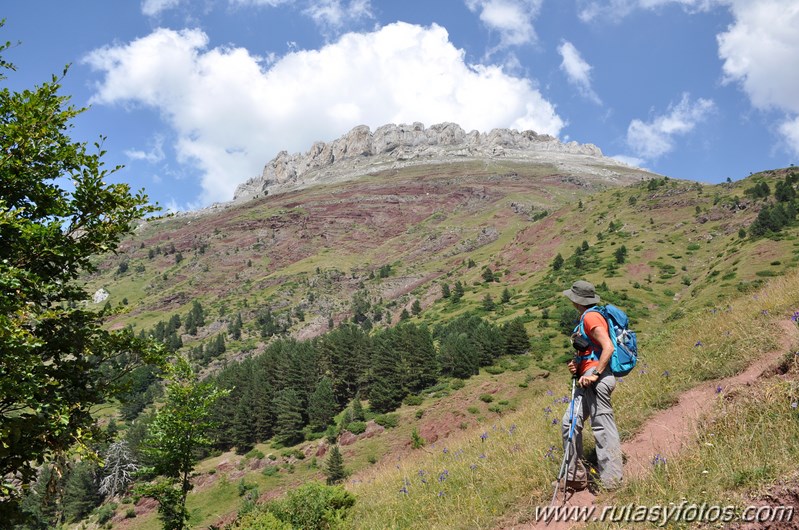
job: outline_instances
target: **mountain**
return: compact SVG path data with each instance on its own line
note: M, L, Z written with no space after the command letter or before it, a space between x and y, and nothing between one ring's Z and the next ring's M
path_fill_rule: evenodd
M108 307L110 327L131 326L138 332L169 329L171 317L180 317L174 347L188 354L209 375L247 359L256 359L280 338L310 339L353 320L365 331L391 327L407 312L410 322L437 329L468 313L498 326L520 320L531 338L530 354L500 359L467 380L448 378L409 397L385 430L371 421L362 435L348 435L344 458L351 470L384 486L384 497L368 491L366 479L357 486L363 507L395 504L394 467L424 465L410 447L413 432L429 443L450 440L470 436L481 444L500 438L493 430L498 422L539 425L528 419L552 403L546 392L553 392L569 344L562 331L570 326L570 308L559 293L579 277L595 282L603 299L624 307L632 318L654 372L674 374L667 392L653 396L653 383L641 381L641 394L621 402L622 429L634 429L648 410L666 407L683 386L740 366L748 342L730 327L731 344L712 349L710 338L694 336L706 315L716 315L734 306L753 306L748 299L770 279L795 269L798 260L795 198L799 174L792 168L763 171L735 182L710 185L656 175L606 159L595 147L564 144L531 132L497 131L482 136L447 123L426 129L420 125L358 128L330 144L318 144L306 154L281 154L265 166L264 176L240 187L235 201L199 211L147 220L86 280L98 307ZM202 463L193 502L204 524L216 524L239 506L229 481L256 481L267 498L320 474L313 457L323 458L325 442L312 440L281 451L261 442L256 446L267 458L226 453ZM527 496L528 490L508 491L507 483L533 489L526 476L481 484L500 506ZM536 432L528 438L537 463L554 435ZM431 503L426 511L404 510L408 528L417 527L419 514L436 512ZM511 459L519 443L510 439L501 448ZM460 284L464 295L457 301L444 292ZM703 361L698 344L716 356ZM198 306L204 316L191 331L186 321L196 323ZM267 476L268 460L281 470ZM515 461L502 469L527 468ZM484 455L474 448L475 467ZM457 502L444 514L457 516ZM483 522L498 514L478 513ZM483 491L463 484L464 492ZM214 346L223 335L226 348Z
M427 129L419 122L409 125L387 124L376 129L373 134L365 124L354 128L350 132L328 144L321 142L314 144L308 152L289 155L285 150L267 163L261 176L248 181L237 188L234 200L240 201L323 183L327 184L353 179L366 174L433 164L437 165L460 162L513 162L529 165L551 166L564 175L590 175L595 185L602 182L614 185L629 183L636 173L633 169L617 161L603 156L600 149L592 144L562 143L552 136L538 134L533 131L498 129L482 134L477 131L465 132L459 125L452 123L436 124Z

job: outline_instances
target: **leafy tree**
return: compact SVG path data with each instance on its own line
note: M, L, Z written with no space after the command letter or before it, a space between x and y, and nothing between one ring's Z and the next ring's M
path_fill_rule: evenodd
M170 379L167 385L165 403L157 412L149 428L149 433L144 449L152 465L151 472L162 477L155 481L136 488L139 494L156 499L159 504L158 513L165 530L181 530L187 527L189 515L186 505L186 498L192 487L190 476L198 460L197 450L212 444L207 434L213 427L211 412L214 403L227 393L210 382L200 382L186 358L180 357L170 369Z
M343 458L339 449L338 445L333 445L326 463L325 474L328 485L333 485L339 483L345 479L347 475L346 471L344 467Z
M129 185L107 183L118 168L107 170L103 162L102 138L91 151L85 143L73 142L67 134L73 119L85 110L69 106L69 97L60 95L61 79L53 76L51 81L21 92L0 88L0 153L0 338L0 477L0 520L10 522L21 515L19 509L20 493L35 477L35 469L65 453L72 445L89 446L95 422L90 408L106 401L119 390L119 376L143 362L160 361L160 350L145 340L136 339L129 330L109 331L102 327L102 315L88 309L84 303L90 296L76 279L95 268L93 257L115 249L135 221L156 210L142 193L131 194ZM0 69L14 71L14 66L0 58ZM58 183L70 181L69 192ZM0 54L10 46L0 44Z

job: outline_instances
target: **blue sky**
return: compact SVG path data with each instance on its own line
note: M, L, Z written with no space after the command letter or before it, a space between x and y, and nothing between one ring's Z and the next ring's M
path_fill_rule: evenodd
M4 56L18 67L3 83L17 91L43 82L72 64L62 84L76 106L91 106L75 123L73 138L92 142L105 135L106 163L126 165L114 178L143 189L166 209L185 210L231 199L236 185L258 174L279 151L306 152L315 141L331 141L362 123L374 128L387 123L459 123L466 131L508 127L551 134L565 141L596 144L606 154L672 177L714 183L799 161L799 0L117 0L10 0L4 3L2 38L15 44Z

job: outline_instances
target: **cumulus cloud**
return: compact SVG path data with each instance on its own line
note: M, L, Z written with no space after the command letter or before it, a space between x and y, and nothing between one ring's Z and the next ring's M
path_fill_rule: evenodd
M420 121L428 125L452 120L467 129L486 131L496 127L528 129L557 136L564 125L553 105L542 96L529 79L511 76L498 66L465 64L463 51L453 46L444 27L395 23L368 34L349 33L319 50L293 51L269 63L241 48L225 47L209 48L208 36L198 29L176 31L164 28L126 44L110 46L93 51L84 61L102 74L91 103L155 108L175 133L178 161L192 163L202 172L203 203L230 199L237 184L260 173L265 163L281 150L304 151L317 140L331 141L360 123L375 128L384 124Z
M500 38L499 48L522 45L534 42L537 38L534 28L533 23L540 11L543 0L466 0L466 5L472 12L479 13L479 18L490 30L499 32Z
M637 119L633 120L628 127L627 136L627 144L638 156L647 160L652 160L666 154L674 149L675 137L689 133L715 109L715 103L711 100L701 98L691 102L690 96L686 93L678 104L671 106L666 114L655 117L652 121L647 123Z
M560 68L566 75L570 83L577 87L582 96L597 104L601 104L601 100L592 88L590 75L592 68L583 58L572 42L563 41L557 49L562 58Z
M757 109L782 111L788 115L778 126L777 130L793 152L799 154L799 81L799 70L795 67L799 51L799 4L794 0L760 0L753 2L742 0L730 0L730 8L734 16L734 21L725 32L718 35L719 55L723 62L724 81L738 83Z

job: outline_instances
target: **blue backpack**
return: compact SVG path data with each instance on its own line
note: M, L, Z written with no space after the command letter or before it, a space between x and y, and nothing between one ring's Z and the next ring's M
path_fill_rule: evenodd
M638 350L636 333L629 328L629 319L625 312L613 305L609 304L603 306L595 306L587 311L598 311L608 323L609 333L614 349L609 366L614 376L624 376L630 373L637 363ZM581 318L579 326L580 333L586 336Z

